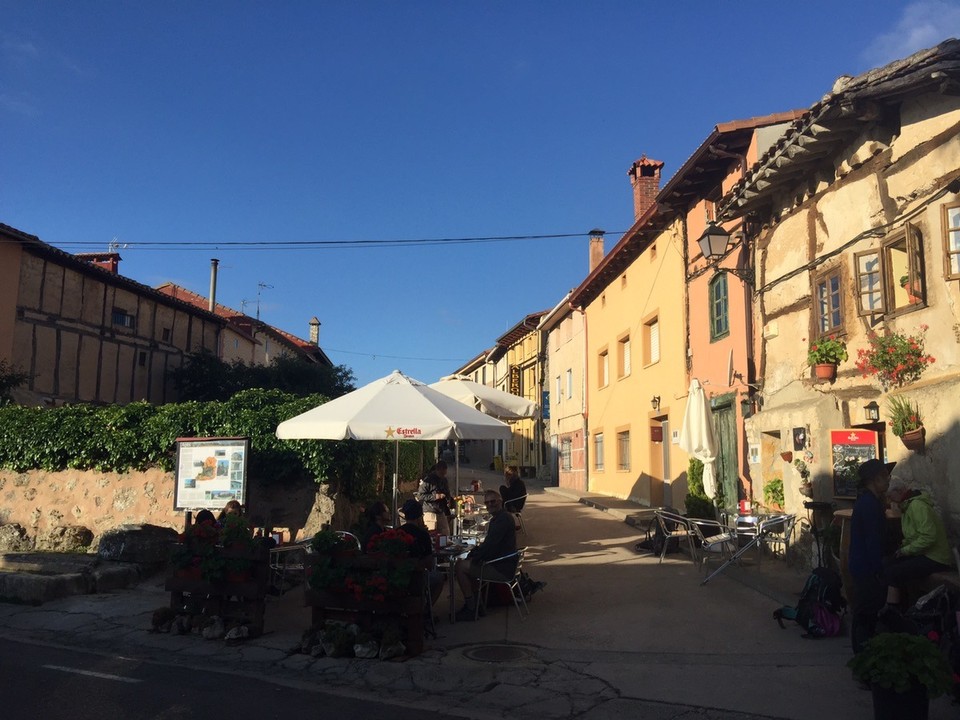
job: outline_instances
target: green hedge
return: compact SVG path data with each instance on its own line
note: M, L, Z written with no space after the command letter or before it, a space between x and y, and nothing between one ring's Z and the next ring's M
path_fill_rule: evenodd
M144 402L107 406L75 405L46 409L8 405L0 408L0 468L21 472L36 469L51 471L79 469L118 473L155 467L172 472L175 460L175 440L179 437L250 437L249 475L252 480L267 484L309 477L320 483L334 483L352 499L364 499L374 494L377 468L385 465L387 479L393 478L394 443L384 442L281 440L274 434L278 424L326 401L323 395L300 397L277 390L252 389L240 392L224 402L191 402L154 406ZM401 442L400 474L402 479L416 479L423 464L424 443Z

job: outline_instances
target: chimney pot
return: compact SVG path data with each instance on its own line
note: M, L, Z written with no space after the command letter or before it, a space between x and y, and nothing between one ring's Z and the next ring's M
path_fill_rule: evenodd
M309 322L309 339L311 344L319 346L319 339L320 321L314 315Z
M639 159L633 163L628 173L633 188L635 220L639 218L655 203L658 192L661 173L664 163L660 161L649 159L645 154Z
M594 229L589 232L590 237L589 252L589 272L592 272L600 263L603 259L605 253L604 242L605 231L601 229Z

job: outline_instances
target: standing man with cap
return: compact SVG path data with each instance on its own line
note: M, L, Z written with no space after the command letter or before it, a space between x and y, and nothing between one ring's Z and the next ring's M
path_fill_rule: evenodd
M860 464L859 471L858 495L852 511L848 568L853 581L851 640L854 653L858 654L866 643L876 632L877 616L886 602L886 582L883 575L883 562L885 547L885 497L895 463L884 463L877 459L870 459Z

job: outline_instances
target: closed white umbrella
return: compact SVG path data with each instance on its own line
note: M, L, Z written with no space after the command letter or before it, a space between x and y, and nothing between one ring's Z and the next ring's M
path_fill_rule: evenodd
M508 439L511 434L509 425L459 402L398 371L279 424L275 433L280 439L379 440L396 440L395 469L393 481L393 510L396 523L399 440Z
M715 462L718 448L710 404L698 379L692 379L689 389L686 408L680 433L679 447L703 463L703 484L706 495L711 499L715 498L717 493Z

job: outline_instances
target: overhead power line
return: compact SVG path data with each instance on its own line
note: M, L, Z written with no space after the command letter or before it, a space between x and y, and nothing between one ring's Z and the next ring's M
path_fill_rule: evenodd
M572 233L445 238L350 240L284 240L262 241L208 241L204 240L188 241L124 241L124 249L154 249L203 250L225 248L248 250L294 250L317 249L403 247L476 244L485 243L530 241L584 237L589 236L589 232ZM57 243L56 247L88 247L100 245L100 242L67 241ZM623 231L612 231L611 235L621 235Z

